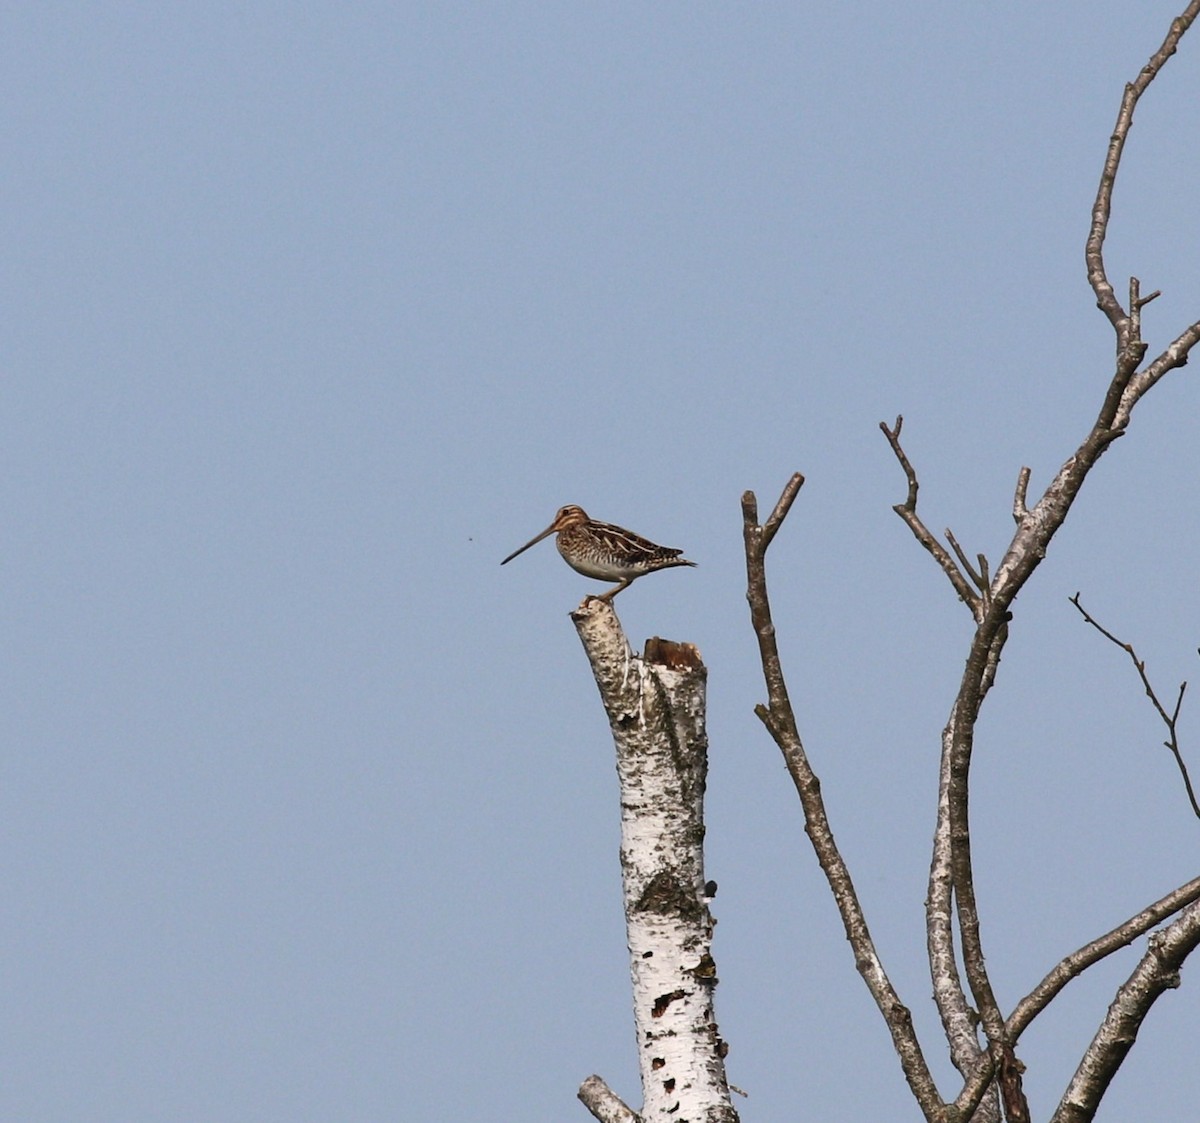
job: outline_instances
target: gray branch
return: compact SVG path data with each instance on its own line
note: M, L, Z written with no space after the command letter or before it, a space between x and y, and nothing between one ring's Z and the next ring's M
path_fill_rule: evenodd
M914 1032L910 1011L901 1001L886 972L874 944L850 874L834 838L820 790L820 782L810 764L799 733L783 673L769 601L765 570L765 553L804 481L798 472L788 483L767 525L759 525L755 493L747 491L742 498L744 543L748 578L747 598L750 606L752 626L757 637L769 704L755 709L779 748L799 795L805 818L805 828L842 918L858 970L877 1005L890 1032L908 1083L927 1120L942 1121L945 1109Z
M1089 1046L1050 1123L1090 1123L1106 1090L1135 1041L1141 1025L1152 1006L1165 990L1180 986L1180 967L1200 942L1200 902L1193 902L1170 924L1150 937L1148 948L1132 974L1119 989L1097 1033Z
M1169 714L1157 695L1146 671L1145 661L1139 658L1132 644L1121 640L1089 614L1082 606L1080 594L1076 593L1070 600L1088 623L1129 656L1141 680L1145 693L1168 731L1168 739L1163 745L1172 753L1181 776L1193 813L1200 818L1200 807L1178 739L1178 721L1187 685L1187 681L1181 682L1173 709Z
M956 1066L970 1076L955 1106L964 1117L975 1111L993 1079L998 1079L1006 1117L1012 1121L1029 1117L1020 1086L1021 1067L1014 1054L1015 1029L1000 1013L986 967L974 890L968 796L975 728L982 703L994 682L1008 634L1012 603L1043 559L1096 462L1127 427L1135 404L1170 370L1182 366L1200 338L1200 321L1187 326L1143 372L1137 370L1148 348L1141 338L1141 311L1158 293L1142 298L1136 277L1130 281L1129 311L1122 308L1107 277L1102 257L1116 176L1137 101L1171 55L1200 10L1200 0L1194 0L1173 24L1163 44L1125 93L1105 162L1085 252L1089 281L1118 338L1116 364L1099 411L1088 434L1031 508L1028 502L1030 471L1022 467L1012 508L1016 528L1007 551L977 598L968 581L977 577L952 538L957 564L915 514L919 483L911 463L899 444L900 418L893 429L880 424L906 476L907 498L894 509L950 579L958 595L971 606L977 627L944 735L938 810L927 902L927 936L935 998ZM974 1015L963 992L955 954L955 922L961 939L964 971L987 1040L986 1053L970 1064L975 1044ZM981 559L979 577L987 572Z

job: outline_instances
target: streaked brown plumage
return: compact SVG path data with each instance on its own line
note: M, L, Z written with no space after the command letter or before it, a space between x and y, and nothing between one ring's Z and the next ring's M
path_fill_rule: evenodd
M557 533L556 545L561 555L574 570L590 578L619 581L617 586L596 598L607 602L638 577L655 570L696 564L681 557L682 550L660 546L621 527L593 520L578 506L568 505L561 508L549 527L503 560L502 566L552 533Z

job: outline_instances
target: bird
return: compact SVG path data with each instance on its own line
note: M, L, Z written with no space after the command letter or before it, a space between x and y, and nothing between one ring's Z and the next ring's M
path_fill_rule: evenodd
M503 560L502 566L553 533L557 533L556 545L560 554L573 569L585 576L603 580L617 580L619 584L595 598L608 602L637 578L647 573L672 567L697 565L681 556L683 550L660 546L621 527L591 519L578 505L566 505L559 509L552 523L543 531Z

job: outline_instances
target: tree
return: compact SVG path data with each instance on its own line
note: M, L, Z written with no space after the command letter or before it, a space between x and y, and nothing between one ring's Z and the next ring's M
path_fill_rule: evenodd
M1138 278L1130 278L1124 304L1108 278L1104 258L1113 191L1136 106L1200 11L1195 0L1174 20L1161 46L1125 90L1101 174L1084 253L1089 283L1115 335L1115 365L1090 431L1037 498L1031 501L1029 468L1018 473L1012 508L1015 532L997 565L980 553L972 560L949 531L944 546L918 512L918 475L901 442L902 418L880 426L906 482L906 496L894 509L970 611L974 629L942 737L936 821L925 911L928 958L934 998L961 1086L945 1097L936 1085L907 1008L889 980L838 844L790 702L768 595L766 553L804 484L797 472L786 485L770 516L760 524L756 496L746 491L742 503L749 604L769 701L755 710L780 750L800 799L805 827L843 922L857 967L890 1033L906 1079L923 1116L932 1123L1028 1121L1018 1048L1022 1033L1072 979L1120 948L1152 931L1139 963L1117 991L1052 1116L1052 1123L1090 1120L1159 995L1178 984L1180 967L1200 941L1200 878L1193 879L1068 955L1006 1013L997 1002L986 965L971 853L971 768L976 726L1015 619L1014 600L1032 577L1098 460L1128 429L1137 403L1169 372L1184 365L1200 337L1200 320L1186 327L1147 363L1141 313L1159 293L1142 294ZM660 1120L737 1120L724 1069L725 1049L713 1011L712 884L704 880L702 845L707 743L704 722L705 668L691 646L651 639L641 657L633 655L610 603L590 597L572 614L594 672L616 743L622 812L622 869L644 1105L637 1113L621 1102L597 1076L585 1082L579 1094L594 1116L606 1123ZM1073 601L1088 622L1128 652L1163 723L1193 810L1200 814L1175 731L1184 688L1168 713L1135 652L1086 612L1078 595Z

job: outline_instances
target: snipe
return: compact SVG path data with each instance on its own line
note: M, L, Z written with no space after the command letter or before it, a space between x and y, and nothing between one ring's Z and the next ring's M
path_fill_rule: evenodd
M663 547L620 527L591 519L581 507L568 505L561 508L549 527L503 560L502 566L551 534L557 533L556 545L561 555L574 570L589 577L620 582L613 588L596 598L608 602L638 577L657 570L680 566L693 566L697 564L681 557L682 550Z

